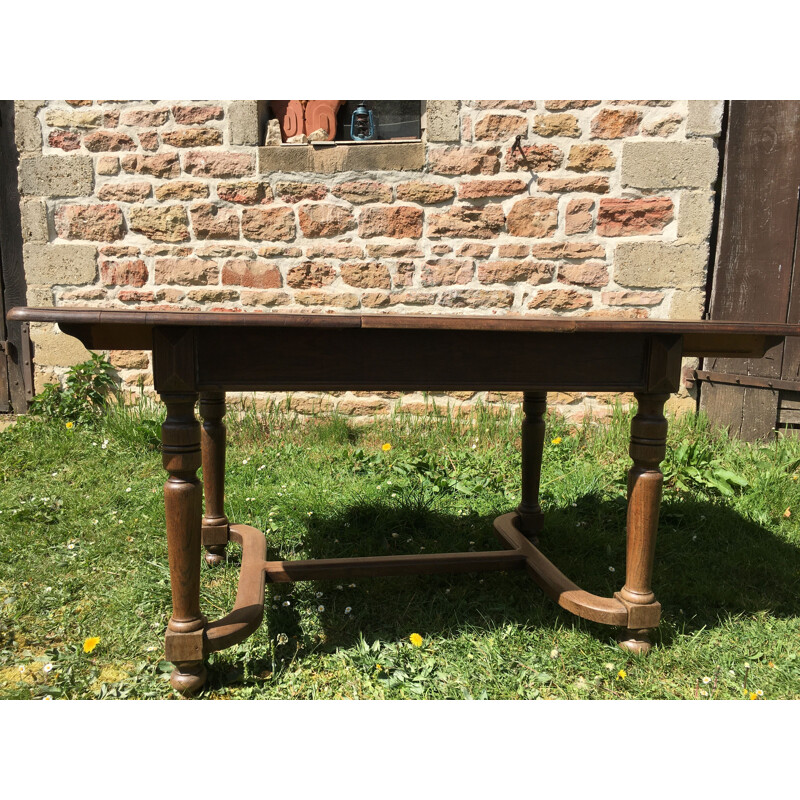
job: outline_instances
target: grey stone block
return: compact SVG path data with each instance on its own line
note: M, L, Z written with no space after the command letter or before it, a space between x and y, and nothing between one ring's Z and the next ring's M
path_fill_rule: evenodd
M28 287L26 293L26 305L33 307L54 307L54 302L52 289L48 287Z
M22 200L20 204L21 212L21 221L23 242L47 242L49 238L48 226L45 203L40 200L31 200Z
M44 101L15 101L14 121L16 146L20 153L41 152L43 141L41 124L37 118L37 112L45 105Z
M23 256L26 281L29 286L51 286L55 284L77 285L91 283L96 279L96 247L89 245L65 245L26 243L23 247Z
M713 141L708 139L689 142L624 142L622 153L622 185L645 189L678 188L709 188L717 178L718 162L718 152Z
M460 101L452 100L428 100L426 106L426 121L427 141L432 142L452 142L460 140L460 124L459 115Z
M674 288L688 290L704 286L708 259L708 246L688 244L684 245L670 244L662 242L621 242L616 246L614 277L615 282L624 287L655 289Z
M259 174L266 175L276 172L289 172L327 174L334 174L349 171L380 171L423 170L425 163L425 147L422 142L400 143L376 143L317 146L311 145L286 145L262 147L258 148L259 160Z
M711 230L714 207L713 203L714 194L710 192L696 191L685 191L680 194L678 214L678 223L677 234L682 243L698 243L708 240Z
M94 176L92 159L88 156L40 156L21 159L19 167L19 184L21 194L31 196L64 197L79 197L93 194Z
M230 103L227 114L229 122L230 140L231 145L262 145L263 132L263 124L266 118L266 101L237 100Z
M709 136L715 137L720 135L723 109L723 100L689 100L688 105L688 110L686 131L688 137Z
M702 288L692 290L678 290L674 292L671 302L669 312L669 318L675 320L701 320L703 315L705 303L705 292Z

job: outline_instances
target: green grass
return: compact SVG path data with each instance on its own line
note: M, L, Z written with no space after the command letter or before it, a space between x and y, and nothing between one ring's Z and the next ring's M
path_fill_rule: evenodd
M614 645L614 629L577 619L548 600L524 573L397 578L269 586L264 625L244 644L210 656L208 685L201 698L695 698L742 699L759 689L765 699L800 698L800 480L800 442L789 437L757 447L730 440L696 417L672 420L654 582L664 616L649 657L631 656ZM159 407L110 410L95 426L23 419L0 435L0 698L174 698L163 656L163 637L171 606L163 516L163 473L158 445ZM303 424L275 409L260 414L251 409L230 418L226 507L230 519L267 531L270 559L496 549L491 520L517 505L519 490L519 416L478 409L470 419L445 413L422 420L397 417L358 427L337 416ZM547 526L540 547L566 573L586 590L608 596L624 583L625 478L630 417L618 409L608 424L575 428L549 417L541 491ZM209 618L221 617L233 606L241 552L231 544L227 565L202 571L202 608ZM738 476L728 496L694 476L709 474L714 462ZM700 452L673 458L683 440L700 442ZM83 653L84 638L101 639L93 653ZM408 641L412 632L424 639L419 649Z

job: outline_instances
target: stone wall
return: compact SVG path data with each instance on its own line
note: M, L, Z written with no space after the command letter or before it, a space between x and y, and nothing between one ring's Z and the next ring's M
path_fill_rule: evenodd
M722 101L430 101L424 102L422 143L263 146L265 103L253 101L21 101L16 103L16 131L20 160L19 179L29 305L337 313L513 314L693 319L702 317L718 153ZM288 400L299 413L333 409L357 416L424 407L422 395L351 393L324 396L298 393ZM38 388L88 356L79 342L42 324L33 331ZM127 385L150 384L148 353L117 351L110 356ZM611 398L562 393L551 398L567 416L603 415ZM515 400L490 393L459 393L440 400L454 405Z

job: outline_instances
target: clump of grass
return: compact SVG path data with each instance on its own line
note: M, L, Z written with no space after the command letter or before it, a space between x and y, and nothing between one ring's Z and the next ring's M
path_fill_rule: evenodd
M576 619L544 597L524 573L414 577L269 586L264 625L246 642L210 657L206 697L391 698L675 698L696 699L795 698L800 697L797 590L800 544L795 512L800 506L800 442L788 437L755 446L734 441L694 416L671 420L654 583L665 613L650 656L635 657L616 648L612 629ZM143 398L132 408L111 404L104 414L67 428L63 420L27 418L0 434L0 698L173 697L163 656L163 636L171 605L161 489L165 478L158 446L162 407ZM469 417L446 410L422 419L396 414L359 427L336 415L304 424L285 409L244 404L230 412L226 510L233 521L254 525L267 533L270 559L496 549L491 521L519 502L519 411L479 408ZM560 568L587 590L608 596L624 582L627 447L631 412L616 407L605 424L573 426L558 416L548 416L541 496L547 519L540 546ZM201 604L209 619L227 614L234 601L241 553L231 544L227 564L213 570L203 565ZM720 466L741 478L727 494L712 483L689 479L689 469L714 469ZM703 458L674 458L684 440L695 442ZM100 637L96 648L84 653L84 640ZM408 640L412 632L423 639L418 648Z

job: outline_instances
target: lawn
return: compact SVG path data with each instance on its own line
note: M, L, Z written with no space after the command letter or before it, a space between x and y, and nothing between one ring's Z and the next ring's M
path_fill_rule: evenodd
M784 699L800 697L800 483L800 441L789 437L757 446L734 441L691 414L671 422L654 582L664 612L652 652L646 658L625 653L614 644L614 629L579 620L550 602L523 572L268 585L265 623L247 642L209 657L209 683L199 698ZM63 418L23 418L0 436L0 698L173 698L162 644L170 606L159 440L160 408L143 403L127 409L114 406L95 421L85 419L67 427ZM357 426L342 418L319 418L304 424L276 407L262 413L247 407L230 415L226 509L232 521L256 526L267 533L270 559L497 549L491 520L517 505L520 487L519 413L478 410L469 418L439 410L422 419L396 416ZM628 414L617 408L609 423L575 427L549 416L542 481L546 526L540 547L567 574L587 591L610 596L624 581ZM231 544L227 565L202 568L202 606L209 619L227 614L234 600L241 552Z

